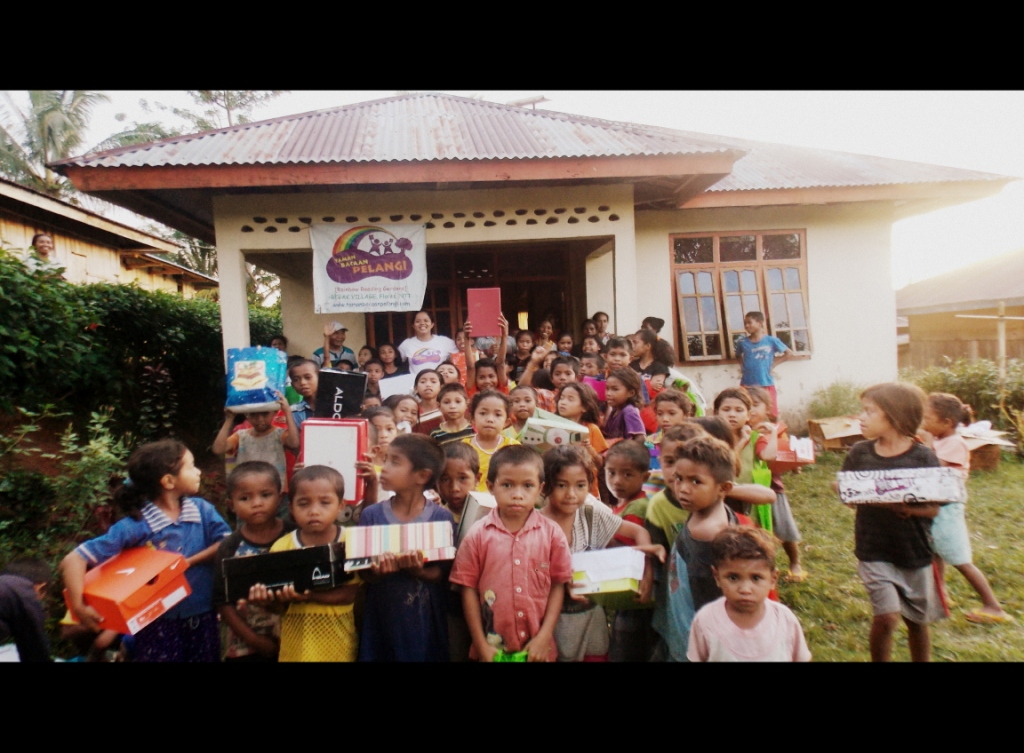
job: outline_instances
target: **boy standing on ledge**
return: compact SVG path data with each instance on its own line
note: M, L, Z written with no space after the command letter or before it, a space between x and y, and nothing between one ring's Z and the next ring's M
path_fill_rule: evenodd
M767 390L772 399L774 413L778 415L777 395L772 372L774 367L792 357L794 352L778 338L765 333L765 315L759 311L751 311L744 316L744 325L747 335L740 337L736 343L736 350L742 364L741 386L760 386Z

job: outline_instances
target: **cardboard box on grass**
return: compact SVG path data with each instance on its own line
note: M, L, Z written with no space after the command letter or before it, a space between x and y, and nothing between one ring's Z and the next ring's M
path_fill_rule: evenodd
M1001 447L1014 448L1014 443L1005 439L1006 432L991 430L973 433L964 430L962 436L968 447L970 454L971 470L996 470L999 466L1001 455Z
M585 596L608 609L616 610L652 608L654 603L641 604L635 600L644 572L645 556L641 551L627 547L615 547L607 549L583 551L572 554L573 580L573 592Z
M557 416L547 418L535 416L527 419L519 436L519 441L523 444L531 447L542 453L550 449L570 444L578 444L585 435L589 436L589 429L585 426Z
M456 544L460 545L475 523L484 518L493 510L497 508L497 504L493 495L486 492L473 491L468 494L456 535Z
M325 465L333 468L343 475L345 488L344 504L355 505L362 500L364 493L364 481L356 473L356 464L368 451L368 420L360 418L335 419L331 418L311 418L304 421L300 429L302 435L301 462L306 466Z
M339 586L353 578L344 571L344 542L292 550L229 558L222 562L223 572L219 575L224 578L228 603L233 604L239 599L247 598L252 586L261 583L271 589L278 589L291 584L299 594L307 590L327 590Z
M388 553L398 553L412 551L422 551L426 562L432 562L454 559L456 551L452 525L444 520L439 522L350 527L344 529L345 557L345 572L369 568L373 557Z
M919 468L837 472L841 502L848 504L879 503L946 503L965 502L967 497L964 481L959 471L953 468L940 467L936 468Z
M808 420L808 430L810 437L826 450L844 450L856 442L864 439L861 430L859 419L851 416L843 416Z
M135 634L190 595L191 589L184 574L189 565L183 555L144 547L125 549L115 557L88 571L84 577L83 600L103 617L102 627L124 634ZM65 588L64 596L69 608L68 592Z

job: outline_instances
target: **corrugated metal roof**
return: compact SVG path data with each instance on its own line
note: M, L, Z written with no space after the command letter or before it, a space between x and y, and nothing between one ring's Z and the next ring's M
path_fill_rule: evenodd
M971 181L1006 181L1008 177L989 173L865 155L753 141L721 136L705 137L747 153L734 163L731 174L707 189L712 192L882 185ZM679 136L692 138L704 135L690 132L673 130Z
M410 94L159 141L151 144L88 154L55 164L89 167L191 166L204 165L295 164L366 162L554 158L673 155L734 152L735 148L719 143L714 137L682 134L657 128L504 105L443 94Z
M1020 305L1024 300L1024 249L991 258L905 286L896 292L898 314L902 316L914 314L995 306L1001 300L1010 305Z

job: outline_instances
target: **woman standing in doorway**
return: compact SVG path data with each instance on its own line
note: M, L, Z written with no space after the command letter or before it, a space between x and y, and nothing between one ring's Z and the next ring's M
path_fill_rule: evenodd
M429 313L425 311L421 311L416 314L413 324L413 336L402 342L398 350L408 365L409 372L414 375L426 368L434 369L449 358L453 354L458 352L458 348L455 342L449 337L433 334L434 323Z

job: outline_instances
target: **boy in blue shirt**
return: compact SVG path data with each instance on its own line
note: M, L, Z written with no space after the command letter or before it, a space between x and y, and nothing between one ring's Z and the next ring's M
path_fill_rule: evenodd
M775 366L789 359L793 354L792 350L776 337L766 334L764 313L758 311L747 312L744 318L744 327L748 336L741 336L736 343L737 354L742 363L741 386L757 386L765 388L772 397L774 414L778 416L777 396L772 371Z

